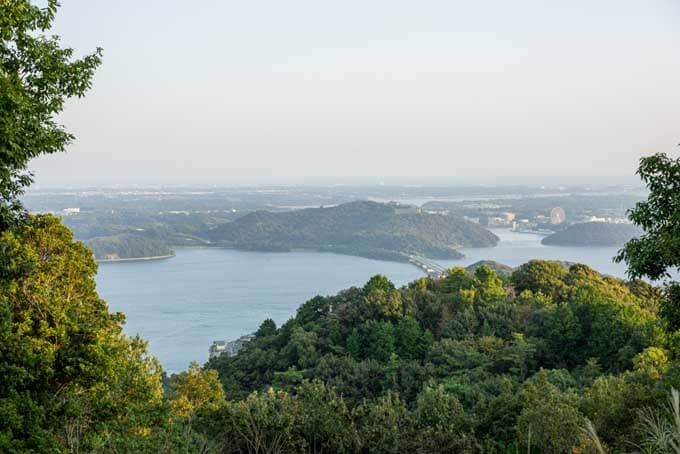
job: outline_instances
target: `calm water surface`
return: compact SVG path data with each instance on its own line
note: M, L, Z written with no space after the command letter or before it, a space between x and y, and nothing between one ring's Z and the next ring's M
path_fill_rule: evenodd
M185 369L191 361L206 362L208 355L208 348L213 340L225 339L230 340L255 331L264 318L273 318L279 325L293 315L303 302L318 294L328 295L353 285L360 286L374 274L385 273L395 284L402 285L423 275L419 269L409 264L379 261L335 254L306 252L276 253L250 252L211 248L198 249L178 249L174 258L160 261L101 264L97 278L98 290L113 311L123 311L127 318L126 331L130 334L138 334L149 342L150 351L160 359L165 369L171 372Z
M619 247L580 247L546 246L541 244L542 236L534 234L513 232L507 229L491 229L500 239L499 246L492 248L470 248L462 250L466 255L465 259L453 261L437 261L443 265L450 266L471 264L480 260L492 260L515 267L533 259L557 260L582 263L586 264L602 273L625 278L625 265L614 263L612 259L618 251Z
M230 340L255 331L264 318L272 318L279 324L291 317L299 305L317 294L328 295L351 286L361 286L374 274L384 274L399 286L424 275L413 265L325 253L305 252L277 253L251 252L207 248L203 249L179 249L175 258L160 261L101 264L97 278L98 291L108 302L111 310L124 312L127 317L126 331L130 334L137 334L149 341L150 352L159 357L167 371L175 372L186 368L191 361L207 361L208 349L213 340L223 339ZM625 266L612 263L611 258L618 248L580 248L545 246L540 244L540 236L499 230L494 232L502 239L497 247L465 249L466 258L458 261L440 261L444 266L465 265L484 259L488 259L515 266L534 258L565 260L586 263L601 272L619 276L624 276Z

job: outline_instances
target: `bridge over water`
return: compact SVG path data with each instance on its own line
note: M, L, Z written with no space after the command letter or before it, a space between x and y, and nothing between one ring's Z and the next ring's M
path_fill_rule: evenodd
M409 262L420 268L427 273L429 277L439 278L443 276L447 271L445 267L434 262L421 256L409 255Z

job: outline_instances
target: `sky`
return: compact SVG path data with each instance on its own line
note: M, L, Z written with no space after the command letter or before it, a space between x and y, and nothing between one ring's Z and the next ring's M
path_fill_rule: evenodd
M204 0L200 2L164 0L63 0L53 31L81 55L99 46L104 49L103 62L86 97L69 102L60 120L77 138L66 153L40 158L31 164L39 185L120 184L202 184L219 185L361 181L433 181L450 183L632 181L638 158L654 152L678 153L680 138L680 11L679 0L314 0Z

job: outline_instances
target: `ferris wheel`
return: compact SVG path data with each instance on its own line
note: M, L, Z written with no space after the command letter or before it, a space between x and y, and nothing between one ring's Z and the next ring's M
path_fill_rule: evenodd
M558 225L564 223L566 219L566 214L564 210L560 207L554 207L551 211L550 218L551 216L551 223L554 225Z

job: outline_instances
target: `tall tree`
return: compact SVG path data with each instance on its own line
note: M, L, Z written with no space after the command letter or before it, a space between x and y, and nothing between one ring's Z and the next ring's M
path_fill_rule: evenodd
M150 433L156 424L148 414L161 411L161 368L157 361L147 355L145 343L138 338L128 338L122 331L124 316L119 313L110 313L106 304L96 293L94 276L97 266L90 251L80 242L74 242L71 231L53 216L29 217L23 228L7 231L0 235L0 416L0 452L55 452L68 448L74 452L102 445L101 435L127 438Z
M81 97L90 87L92 77L101 60L101 48L82 58L73 58L74 49L61 47L59 37L44 35L52 26L59 3L55 0L49 0L43 9L28 0L0 0L0 231L15 225L25 217L19 198L32 180L32 174L27 169L28 162L38 156L62 151L75 138L55 118L63 109L65 100L74 97Z
M649 190L648 198L638 203L629 213L630 220L645 230L641 237L630 240L619 252L614 260L627 263L629 276L633 278L647 277L653 280L665 280L665 299L662 304L661 313L673 329L680 329L680 283L671 279L671 272L680 270L680 158L672 158L661 152L641 159L637 173Z

